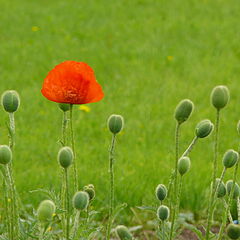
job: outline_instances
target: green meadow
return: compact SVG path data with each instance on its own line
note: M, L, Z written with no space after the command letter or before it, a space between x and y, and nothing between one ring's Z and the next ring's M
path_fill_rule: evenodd
M240 34L239 27L240 5L238 0L223 1L203 0L198 1L190 0L124 0L120 1L102 0L73 1L55 0L48 1L14 0L10 1L0 0L0 92L10 89L18 90L21 98L20 110L15 114L16 122L16 143L14 159L14 172L17 188L25 204L37 205L45 197L42 193L29 191L41 188L60 190L60 171L57 161L57 155L60 145L62 114L55 103L44 98L40 92L43 81L49 71L57 64L66 60L84 61L92 67L105 95L104 99L98 103L88 104L89 112L81 110L78 105L74 106L74 123L79 181L81 187L89 183L94 184L96 189L96 199L94 203L97 207L104 207L108 202L108 153L111 137L106 124L109 115L114 113L123 115L125 122L124 132L117 137L115 169L116 193L116 202L125 202L131 207L146 205L156 205L154 190L159 183L167 184L174 164L174 133L175 129L174 110L180 99L189 98L194 102L195 108L190 120L183 124L181 131L180 153L184 151L194 136L194 130L197 123L207 118L215 122L215 110L210 104L209 96L213 87L222 84L228 86L231 96L229 104L221 113L219 157L218 161L220 166L223 153L230 148L237 150L240 140L237 134L236 126L240 116L239 106L240 98L239 78L240 74ZM184 178L184 187L181 202L182 209L204 217L207 204L208 187L211 179L211 171L213 155L213 135L199 141L190 156L192 163L191 170ZM6 123L8 118L1 106L0 113L0 144L8 144Z

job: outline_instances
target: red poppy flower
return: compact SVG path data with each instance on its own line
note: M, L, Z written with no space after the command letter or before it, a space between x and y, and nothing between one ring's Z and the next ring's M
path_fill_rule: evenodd
M48 74L44 81L41 92L48 99L52 101L60 103L79 104L83 104L95 102L99 101L105 96L100 85L95 79L94 72L90 66L83 62L70 61L66 61L54 67Z

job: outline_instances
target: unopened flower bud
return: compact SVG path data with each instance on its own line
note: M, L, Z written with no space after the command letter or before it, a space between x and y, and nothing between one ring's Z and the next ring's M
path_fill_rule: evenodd
M240 236L240 225L234 224L229 224L227 228L227 234L230 239L238 239Z
M9 91L5 91L2 96L2 104L6 112L12 113L16 111L17 111L20 104L20 100L19 96L17 92L13 90L7 90Z
M12 161L12 152L10 148L8 147L10 146L4 145L0 145L0 164L5 164L3 165L7 164Z
M225 86L217 86L212 90L211 97L211 102L214 107L219 110L225 107L227 104L229 100L230 96L228 88Z
M203 120L199 122L196 127L195 132L196 136L199 138L204 138L208 136L212 131L214 126L213 123L209 120Z
M159 184L156 189L155 192L156 196L158 200L163 201L167 196L167 189L165 185L161 184Z
M53 215L55 212L55 204L50 200L45 200L41 202L38 208L37 212L38 220L41 222L48 222L52 220L53 216Z
M95 196L95 192L94 187L91 183L91 185L88 185L84 187L84 191L89 195L89 201L93 200Z
M223 163L224 167L229 168L233 167L237 162L239 157L239 156L238 152L237 152L233 150L229 150L224 154L223 159Z
M84 210L88 207L89 201L89 197L88 193L87 193L84 191L80 191L76 193L75 194L73 197L73 207L78 210Z
M163 205L162 205L158 208L157 213L157 218L158 216L159 220L164 221L168 219L169 217L169 208L167 206Z
M239 186L235 181L235 184L233 194L233 198L235 199L239 197L240 195L240 190ZM233 180L228 180L226 184L227 193L230 194L231 190L233 186Z
M182 176L188 172L190 168L191 164L191 162L189 158L190 157L185 157L187 156L180 158L178 161L178 171L181 176Z
M190 116L193 110L194 106L192 102L188 99L185 99L181 101L177 106L175 112L175 118L178 122L180 124L186 121Z
M221 182L220 184L220 180L218 177L216 180L216 185L214 186L218 187L217 190L217 197L220 198L224 197L226 194L226 188L225 184L221 181Z
M62 103L58 103L58 107L64 112L71 110L70 109L70 104Z
M110 131L114 134L116 134L120 132L123 128L124 124L124 120L122 116L120 115L119 115L114 114L110 116L108 120L108 126Z
M123 226L124 225L121 225L117 226L115 230L117 235L120 240L132 240L133 238L127 227Z
M58 161L61 166L66 169L67 168L72 164L73 158L73 153L71 148L69 147L63 147L59 150L58 157Z

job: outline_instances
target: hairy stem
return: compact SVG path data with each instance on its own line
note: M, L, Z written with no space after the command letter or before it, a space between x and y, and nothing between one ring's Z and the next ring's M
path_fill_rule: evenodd
M78 182L77 165L76 160L75 143L74 137L73 124L73 104L70 104L70 123L71 139L71 143L74 156L73 166L74 174L74 189L76 193L78 190Z
M213 166L212 183L211 194L208 206L208 214L207 223L206 236L206 240L209 240L210 231L211 229L212 221L213 215L212 217L213 209L212 211L213 206L215 193L216 187L216 179L217 171L218 163L217 165L218 153L218 139L220 114L220 112L221 111L217 110L216 115L215 129L214 146L214 153Z
M109 164L110 182L110 193L109 210L109 218L107 230L107 234L106 239L109 240L110 238L111 229L112 223L113 214L114 204L114 150L116 138L116 136L117 135L113 134L110 148L109 153Z
M170 233L170 240L172 240L172 238L174 227L175 220L176 216L175 217L176 212L177 202L176 198L177 194L178 178L178 172L177 167L178 167L179 149L179 142L180 128L180 124L177 122L175 133L175 164L173 180L174 194L172 198L171 196L171 200L173 200L174 198L173 204L174 202L174 206L172 209L172 205L171 203L170 212L172 212L172 221Z
M7 169L6 169L8 177L9 177L9 182L10 186L9 186L11 198L12 198L11 205L13 217L13 226L14 230L13 234L17 239L19 236L19 221L18 204L17 197L19 198L18 194L17 193L13 176L12 162L11 162L7 165ZM13 152L13 149L15 145L15 124L14 113L9 113L9 146Z
M68 175L68 171L69 170L65 169L65 208L66 212L65 213L66 225L65 229L66 227L66 240L69 240L70 223L70 213L69 196Z
M75 217L73 231L72 238L70 239L75 239L75 237L77 233L79 226L80 211L78 210Z

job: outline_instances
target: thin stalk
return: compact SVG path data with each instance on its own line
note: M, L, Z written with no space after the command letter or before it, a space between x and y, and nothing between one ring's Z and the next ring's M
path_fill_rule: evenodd
M6 165L6 172L8 188L9 195L7 200L10 211L10 212L11 234L13 240L16 233L15 232L15 227L14 227L16 223L15 215L14 200L14 194L12 180L10 173L9 167L10 166Z
M110 239L110 235L112 223L112 218L114 206L114 150L116 138L116 136L117 135L113 134L110 148L109 153L109 164L110 182L110 190L109 213L109 218L107 230L107 234L106 239L108 240Z
M170 211L173 211L172 217L172 221L170 233L170 240L172 240L173 231L174 227L175 219L176 209L177 203L176 198L177 194L178 178L178 174L177 169L178 165L179 151L179 142L180 128L180 124L177 122L175 133L175 164L173 180L174 191L174 195L172 199L171 197L171 200L174 199L174 207L172 210L172 203L170 209Z
M61 133L62 137L61 142L63 146L66 146L67 142L67 136L66 132L68 120L67 117L67 112L65 111L63 111L62 124ZM64 169L61 169L61 205L62 209L65 209L65 178L65 174ZM65 228L65 224L64 224L66 220L65 218L65 214L62 214L62 224L64 234L66 230Z
M67 136L66 132L68 120L67 116L67 112L65 111L63 111L62 127L62 145L65 146L66 146L67 142Z
M230 212L229 210L227 214L229 221L229 222L233 223L233 220ZM225 199L223 199L224 207L226 210L228 206L227 207L227 203Z
M238 216L238 221L240 221L240 199L238 196L237 200L237 204Z
M179 186L178 191L177 199L177 203L176 216L178 216L180 207L180 203L182 190L183 182L183 176L180 176Z
M65 213L66 225L65 229L66 227L66 240L69 240L70 223L70 213L69 213L70 211L69 198L68 179L68 171L69 170L65 169L65 205L66 209L65 207L66 212Z
M64 208L65 212L67 207L66 204L66 186L65 171L64 169L61 169L62 176L62 180L61 195L61 206L63 210ZM66 213L62 214L62 227L64 235L66 235Z
M165 223L166 222L162 221L162 233L163 237L162 240L165 240Z
M70 239L74 239L77 233L79 225L80 212L78 209L75 217L75 218L73 230L72 238Z
M192 150L196 143L198 139L198 138L199 137L195 136L192 141L188 147L182 155L181 157L184 157L189 155L189 154Z
M239 160L235 166L234 174L233 179L233 184L229 195L227 199L227 204L224 214L222 218L222 222L219 233L217 240L221 240L222 238L223 233L227 220L228 213L230 209L231 203L232 205L232 200L234 192L235 186L237 175L239 163Z
M75 143L74 137L73 124L73 104L70 104L70 125L71 137L71 141L72 149L74 157L73 165L74 175L74 189L76 193L78 190L78 182L77 165L76 160Z
M216 115L215 129L214 146L214 153L213 166L212 183L211 194L208 206L208 214L207 223L206 236L206 240L209 240L210 231L212 223L212 215L213 211L212 208L214 201L215 192L216 188L216 179L218 164L217 165L218 153L218 138L220 114L220 110L217 110Z

